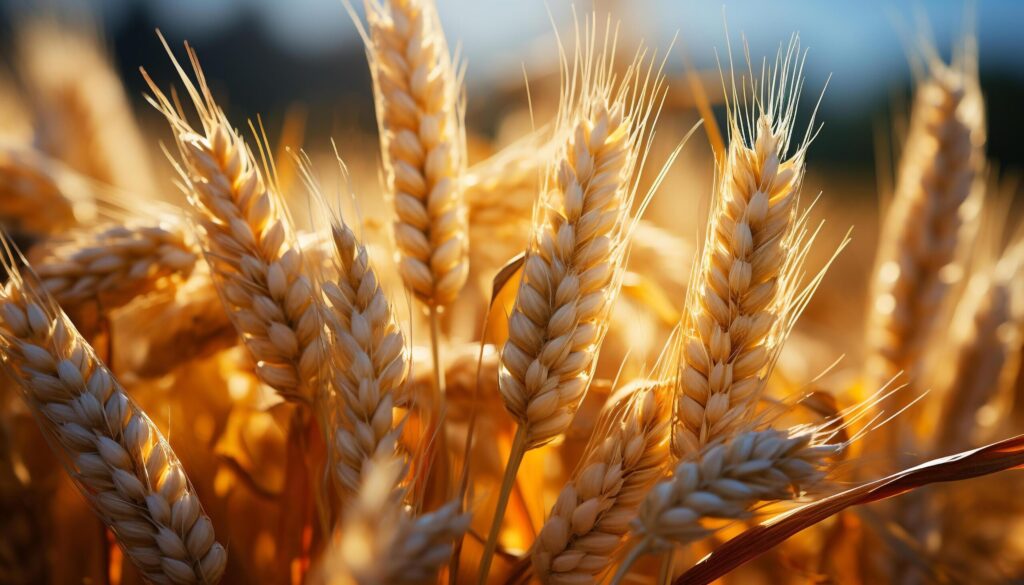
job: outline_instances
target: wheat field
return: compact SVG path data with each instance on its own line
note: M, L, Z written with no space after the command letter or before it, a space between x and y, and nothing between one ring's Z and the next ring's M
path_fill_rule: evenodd
M754 55L742 34L730 33L715 71L668 66L681 45L644 43L610 14L579 10L546 48L553 66L496 107L491 130L475 127L465 65L475 57L449 36L433 0L367 0L339 5L362 44L376 130L354 127L325 140L302 115L237 117L222 82L204 71L205 55L175 31L152 34L162 59L137 63L139 79L125 82L99 29L53 13L17 19L9 72L0 77L0 583L385 585L406 583L561 584L1017 583L1024 579L1023 508L1015 497L1023 464L1024 239L1014 199L1017 183L989 151L1005 129L987 113L977 34L968 24L945 58L921 29L906 46L914 87L880 149L877 182L816 169L816 145L830 125L805 65L816 57L796 33L776 40L777 52Z

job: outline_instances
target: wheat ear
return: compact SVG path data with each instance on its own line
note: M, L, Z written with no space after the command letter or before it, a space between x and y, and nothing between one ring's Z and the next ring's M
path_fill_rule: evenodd
M953 376L947 388L937 428L939 432L935 454L944 455L959 447L967 447L976 423L977 411L1015 379L1019 365L1022 331L1024 327L1024 284L1020 279L1021 268L1024 264L1024 245L1018 244L1006 252L994 266L972 278L958 311L958 319L964 326L956 350Z
M358 242L352 230L339 220L331 228L338 261L336 280L323 282L322 289L329 304L325 314L332 341L329 365L333 387L338 399L339 419L334 427L333 445L335 478L348 494L358 492L364 467L372 458L394 452L399 428L394 418L393 408L408 406L407 397L402 392L407 372L407 362L405 341L389 302L384 293L370 264L366 248Z
M796 38L775 67L766 71L763 78L769 80L758 87L751 81L754 103L747 113L732 111L730 117L731 142L718 184L698 273L691 281L684 316L680 377L681 391L677 400L673 452L677 458L696 452L717 439L729 438L748 418L755 407L776 356L807 292L798 295L796 288L805 249L803 215L798 213L799 193L803 177L806 141L792 154L787 156L796 104L800 94L802 58Z
M436 582L437 574L450 558L453 541L468 529L470 517L460 511L458 501L452 501L431 513L415 516L403 502L406 496L406 489L398 486L406 470L402 460L389 453L381 453L365 464L357 496L348 506L340 529L331 543L318 576L318 582L331 585L355 582L361 585L416 585Z
M106 226L95 229L80 229L60 237L46 241L32 249L29 258L45 288L65 310L91 300L100 301L105 309L116 308L139 296L158 289L169 283L188 277L197 262L197 255L186 236L184 226L170 218L153 223Z
M138 408L85 341L31 275L20 275L10 257L4 260L10 279L0 292L0 351L11 376L21 385L25 399L80 490L115 535L122 548L147 579L155 583L216 583L224 572L227 551L215 541L213 529L170 446L150 419Z
M930 63L927 77L917 89L899 170L894 198L884 220L873 287L873 302L868 330L869 368L874 380L882 383L902 372L912 385L919 376L928 342L938 322L951 285L963 269L961 261L969 246L967 227L975 222L978 206L970 202L984 167L985 124L982 98L976 75L976 54L967 50L959 63L949 67L934 59ZM909 397L911 392L895 395Z
M163 376L182 364L211 355L236 344L239 337L224 308L207 265L201 262L186 280L174 288L173 295L155 295L131 306L124 318L133 322L160 323L160 327L147 329L135 344L121 348L116 368L144 378L155 378ZM319 267L322 272L329 273L334 270L333 241L328 249L325 239L309 233L299 234L299 242L303 257L309 267Z
M199 227L198 238L232 322L255 359L259 377L290 401L311 402L319 372L320 324L312 284L303 273L303 259L281 197L266 178L240 135L232 128L210 92L194 51L186 47L198 85L194 85L165 42L166 48L199 115L203 127L196 131L146 74L152 94L151 101L167 119L175 135L181 158L181 173L191 204L192 215Z
M107 185L113 185L143 196L156 195L147 144L134 117L132 105L98 36L86 27L41 20L29 23L19 34L18 43L19 70L31 95L36 113L36 144L40 149L65 162L74 169Z
M619 291L631 233L651 194L634 210L636 172L646 153L647 126L652 116L656 117L662 94L662 76L640 52L620 83L614 84L609 54L617 34L609 22L602 47L596 41L596 21L586 23L584 49L576 53L563 93L555 134L567 137L542 184L552 185L535 210L535 227L526 255L522 277L508 324L509 336L500 353L499 392L517 427L482 564L479 583L485 583L511 487L525 452L552 441L569 426L589 385L597 356L608 326L607 314Z
M739 432L726 441L707 445L697 454L678 463L671 477L659 483L647 494L631 527L639 539L620 566L612 583L619 583L639 556L645 553L668 550L676 544L687 544L709 536L714 531L704 524L708 520L735 520L751 517L754 506L760 503L792 499L819 486L826 478L829 459L842 449L842 445L824 444L816 433L806 430L784 431L769 429Z
M543 583L562 584L596 583L598 576L607 569L647 492L664 473L669 454L672 384L638 380L620 402L606 424L598 425L586 450L581 464L561 492L535 543L531 556L536 575Z
M8 230L38 234L58 233L79 224L88 223L95 219L97 208L92 192L88 188L85 181L59 163L34 150L10 144L0 144L0 220Z
M469 213L469 252L472 271L490 281L494 272L527 247L533 224L533 212L540 194L548 189L540 184L546 167L565 141L564 137L552 138L550 129L544 129L533 133L468 169L463 181L464 190Z
M406 287L419 299L431 307L447 305L454 300L465 283L468 272L467 210L459 186L466 159L458 74L450 56L433 3L429 0L369 0L365 3L369 34L359 25L366 44L372 76L387 188L395 210L394 235L400 257L399 269Z

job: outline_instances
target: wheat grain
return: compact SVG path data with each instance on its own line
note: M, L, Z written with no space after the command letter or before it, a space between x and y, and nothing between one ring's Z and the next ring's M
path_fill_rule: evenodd
M257 374L287 400L308 402L313 399L313 389L319 373L320 324L312 284L303 273L303 261L281 197L267 181L241 136L232 128L210 93L194 50L187 48L198 85L194 84L167 48L202 122L202 131L197 133L147 75L154 104L168 120L175 135L182 162L180 170L187 187L193 216L199 226L199 243L211 267L219 292L240 335L257 362Z
M793 120L793 110L801 82L798 64L799 44L794 40L787 56L766 74L780 82L779 94L764 94L776 86L772 83L761 87L761 99L754 102L746 128L738 111L731 116L731 140L721 176L698 272L686 301L681 370L681 392L677 398L673 453L677 457L696 452L717 439L729 437L751 415L790 324L797 313L794 287L800 264L801 221L797 211L806 143L787 157Z
M450 56L433 3L428 0L369 0L365 3L369 34L362 30L374 83L374 91L387 187L395 212L394 237L400 256L399 269L406 287L418 298L430 306L442 306L452 302L466 281L468 269L467 211L460 184L465 162L465 147L458 75Z
M147 578L155 583L214 583L220 579L226 564L226 550L215 541L212 522L204 513L177 458L157 428L133 402L63 313L59 311L31 275L25 278L17 272L11 259L5 260L11 278L0 293L0 349L6 368L21 386L25 398L83 494L114 533L127 555Z
M46 241L32 249L29 258L45 288L66 310L87 301L99 301L106 310L117 308L146 293L169 286L190 274L197 260L196 252L187 239L182 225L170 218L163 221L99 227L95 229L81 229Z
M839 452L840 446L821 443L813 432L800 431L792 432L768 430L739 432L726 442L707 445L698 455L681 461L676 467L671 478L658 483L647 495L633 524L634 532L646 542L650 550L669 549L673 543L686 544L709 536L713 531L702 522L706 519L742 519L750 516L753 506L760 502L792 499L820 485L826 476L827 459Z
M579 467L561 492L535 543L531 556L537 577L544 583L565 584L597 583L597 576L607 569L642 500L654 483L662 477L669 453L672 384L636 380L630 394L622 400L608 422L597 427Z
M39 20L19 30L18 47L19 70L31 95L36 114L36 144L42 150L66 162L70 167L105 184L127 189L138 195L151 196L156 194L146 143L132 113L132 108L119 78L95 33L80 25L63 25L57 22Z
M974 56L968 53L963 62L950 68L939 62L931 62L928 76L917 89L893 200L883 224L872 294L873 302L868 332L869 368L874 380L883 383L902 372L909 384L916 381L923 364L927 344L938 322L950 287L963 270L960 260L970 246L965 227L972 225L977 215L976 205L969 201L984 168L985 123L982 99L976 78Z
M331 351L328 363L333 387L338 397L339 419L334 426L334 472L340 485L349 494L358 491L364 466L372 459L390 449L393 455L399 429L394 419L393 408L408 406L408 397L402 392L407 370L405 342L389 303L370 264L366 249L347 225L338 221L331 228L338 261L336 281L325 281L321 287L330 307L325 312L328 327L331 333Z

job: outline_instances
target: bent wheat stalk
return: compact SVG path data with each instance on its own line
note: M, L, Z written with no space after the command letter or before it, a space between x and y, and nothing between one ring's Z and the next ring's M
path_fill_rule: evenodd
M234 325L256 361L258 376L287 400L309 403L315 399L313 389L319 373L320 326L312 284L303 272L303 260L282 199L264 175L247 145L232 127L211 94L193 49L186 47L197 83L192 82L164 41L167 50L203 125L196 131L155 83L143 72L152 93L151 102L166 117L175 136L181 159L179 170L186 187L194 219L199 227L199 243L211 268L216 285Z
M19 274L10 255L3 260L10 279L0 292L0 353L12 377L21 385L24 397L82 493L117 538L124 551L147 579L157 583L216 583L226 566L226 550L215 541L212 522L205 514L181 466L170 447L155 425L134 403L32 275Z

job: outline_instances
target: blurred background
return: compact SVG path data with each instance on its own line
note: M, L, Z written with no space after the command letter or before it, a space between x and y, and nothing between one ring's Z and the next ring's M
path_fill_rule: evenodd
M1024 35L1020 35L1024 3L1009 0L905 2L877 0L838 3L796 0L770 12L757 0L602 0L575 2L576 12L607 11L622 19L626 38L641 38L663 52L678 31L679 38L669 58L669 74L681 72L684 52L705 75L711 94L718 88L716 54L725 56L727 21L737 59L741 56L740 33L749 41L751 56L770 56L795 31L808 49L806 106L816 101L829 75L831 80L822 100L820 119L826 126L813 149L814 164L862 169L874 165L878 135L889 137L891 122L905 112L911 77L907 51L923 21L939 50L947 56L972 14L979 37L981 74L990 120L1000 120L1000 131L990 134L989 155L1004 167L1021 167L1024 155L1019 137L1024 121L1017 113L1024 96ZM354 129L375 130L368 72L360 39L340 0L98 0L90 3L49 0L42 4L57 12L75 11L101 28L131 96L139 99L144 87L137 69L144 65L163 86L174 78L153 30L160 28L175 47L186 39L197 47L209 79L234 120L263 115L271 134L289 108L301 108L308 121L307 136L312 142L333 135L343 146ZM523 72L533 81L556 68L555 26L564 32L572 26L573 3L561 0L442 0L437 4L449 39L465 55L470 129L483 135L498 132L502 99L520 101L524 95ZM18 20L25 12L39 13L39 2L7 0L0 2L3 56L8 57ZM689 91L682 83L670 92L670 103L686 105ZM156 120L155 112L139 107L143 121Z

